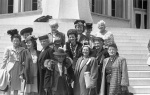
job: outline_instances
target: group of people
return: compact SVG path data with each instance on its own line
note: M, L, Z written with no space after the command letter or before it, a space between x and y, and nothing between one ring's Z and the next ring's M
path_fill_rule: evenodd
M6 48L4 54L3 59L3 63L0 69L6 69L9 75L9 81L10 81L5 89L3 89L7 95L10 95L10 92L13 91L14 95L18 95L18 91L21 91L25 95L119 95L124 91L128 91L129 81L128 76L126 59L119 56L117 45L115 43L113 34L105 29L106 27L105 22L102 20L97 23L99 30L96 35L91 35L92 29L92 23L87 23L83 20L77 20L74 22L75 28L73 29L69 29L67 32L68 42L65 41L65 34L57 30L59 26L56 21L53 20L49 22L50 29L51 27L51 32L45 35L40 36L37 38L32 35L33 29L30 27L21 30L19 34L17 29L9 30L7 32L11 37L12 46ZM40 51L37 50L37 40L38 38L43 49ZM25 39L21 41L21 35ZM21 84L25 84L22 87Z

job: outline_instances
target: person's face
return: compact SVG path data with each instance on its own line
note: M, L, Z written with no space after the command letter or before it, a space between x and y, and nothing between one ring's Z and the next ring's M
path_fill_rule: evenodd
M82 34L84 31L84 26L82 25L76 25L76 29L78 33L78 34Z
M88 47L83 47L82 52L84 57L85 56L89 56L89 52L90 52Z
M96 49L101 49L103 46L103 42L101 41L96 41L95 40L94 45Z
M41 46L44 48L48 46L49 44L49 43L48 39L43 39L45 40L40 40Z
M89 35L91 34L92 28L90 29L86 29L86 35L90 36Z
M24 33L23 36L24 40L25 39L30 35L32 34L29 33Z
M108 50L109 55L111 56L115 56L117 52L117 49L113 47L109 47Z
M57 31L58 27L57 25L51 25L53 26L49 26L51 27L51 31L53 32Z
M12 42L14 47L18 47L20 44L20 40L17 38L13 38Z
M98 25L98 28L101 30L99 31L104 31L105 29L105 24L101 23L103 24Z
M32 41L27 41L26 44L28 49L29 49L33 48L33 44Z
M58 62L62 63L64 61L65 57L65 55L57 55L56 58Z
M69 37L69 41L72 43L76 42L76 38L74 34L70 34Z

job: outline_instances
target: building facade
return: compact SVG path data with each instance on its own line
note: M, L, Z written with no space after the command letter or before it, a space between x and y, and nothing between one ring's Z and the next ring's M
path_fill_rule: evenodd
M103 15L104 16L116 18L128 20L130 21L130 26L131 28L135 28L150 29L150 0L90 0L90 2L91 12ZM0 0L0 14L15 13L28 11L39 10L41 9L41 1L43 0Z
M39 4L40 0L0 0L0 14L15 13L29 11L37 10L40 9L40 2Z
M131 28L135 28L150 29L150 0L90 0L91 10L92 12L108 16L113 17L119 18L126 19L130 20L130 26Z

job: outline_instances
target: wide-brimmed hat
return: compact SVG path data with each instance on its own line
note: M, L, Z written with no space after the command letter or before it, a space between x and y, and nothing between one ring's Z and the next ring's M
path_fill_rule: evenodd
M56 55L66 55L66 53L62 48L57 48L59 49L52 54Z
M12 36L17 35L18 35L18 30L16 29L11 29L7 31L7 34Z
M22 35L26 33L32 33L33 32L33 28L29 27L22 29L20 33L20 35Z

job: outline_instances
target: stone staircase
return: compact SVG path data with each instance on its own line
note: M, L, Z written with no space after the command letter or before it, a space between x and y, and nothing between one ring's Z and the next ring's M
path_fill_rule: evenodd
M109 27L106 29L110 31L114 34L115 40L115 41L117 44L119 51L120 56L124 57L128 60L127 61L129 76L130 84L129 91L134 93L134 95L150 95L150 67L147 66L146 62L148 57L147 56L148 51L147 49L147 45L148 41L150 38L150 30L139 29L123 28L115 28ZM10 23L0 23L0 62L1 64L4 48L10 45L11 45L10 38L6 33L7 30L10 29L16 28L19 30L24 29L22 28L30 26L35 28L36 27L32 24L34 23L30 23L24 24L26 23L21 24L19 20L18 22L18 24L15 18L13 19L11 19L11 25ZM67 30L71 28L74 28L73 22L65 22L65 21L59 23L59 30L65 33L66 35ZM44 26L48 23L43 23L40 28L36 29L34 29L34 34L36 35L40 35L48 33L48 31L42 31L46 26ZM94 33L99 30L97 28L97 27L94 23L93 29L93 33ZM38 40L38 49L42 49L41 48ZM16 21L16 22L13 26L13 20ZM38 31L40 31L42 32L38 32ZM40 25L39 23L38 25ZM32 19L33 21L33 18ZM1 19L0 21L1 22Z

